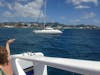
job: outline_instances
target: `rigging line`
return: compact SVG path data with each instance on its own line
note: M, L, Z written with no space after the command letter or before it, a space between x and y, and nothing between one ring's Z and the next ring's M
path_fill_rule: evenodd
M47 0L44 0L44 11L43 9L44 17L43 15L44 19L44 27L42 28L45 28L46 20L47 15L46 14L46 10Z
M41 6L39 14L37 18L36 22L39 22L41 16L42 8Z
M43 18L42 16L43 20L43 28L45 28L46 20L46 9L47 1L45 0L43 0L44 4L43 2L43 8L41 6L39 14L37 18L36 22L39 22L41 16L42 10L43 9Z

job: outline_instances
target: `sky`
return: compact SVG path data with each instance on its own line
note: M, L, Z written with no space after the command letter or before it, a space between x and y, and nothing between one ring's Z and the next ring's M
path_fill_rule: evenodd
M33 22L40 21L40 22L44 20L45 18L47 22L58 22L63 24L72 25L80 24L84 24L99 25L100 27L100 0L5 0L0 0L0 22ZM43 6L45 3L45 1L46 1L46 13L45 15L44 10Z

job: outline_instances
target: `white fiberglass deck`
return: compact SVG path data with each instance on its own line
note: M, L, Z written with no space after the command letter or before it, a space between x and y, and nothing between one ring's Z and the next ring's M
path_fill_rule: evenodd
M85 75L100 75L100 62L98 61L99 62L95 61L80 60L74 59L60 58L50 57L46 57L42 55L34 55L32 56L15 56L12 58L17 59L25 59L23 60L31 61L34 65L34 75L47 75L47 66L48 66L64 70L73 72ZM17 75L21 75L23 74L19 74L22 72L18 73Z

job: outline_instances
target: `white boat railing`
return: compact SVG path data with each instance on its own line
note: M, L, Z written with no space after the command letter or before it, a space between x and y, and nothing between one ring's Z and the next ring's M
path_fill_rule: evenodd
M48 66L64 70L73 72L78 73L84 75L100 75L100 62L98 61L89 61L85 60L71 59L63 58L49 57L43 56L43 55L42 53L38 53L41 55L36 55L30 56L32 55L28 56L18 56L20 55L16 56L13 56L12 59L13 65L14 67L15 65L14 70L15 75L26 75L18 62L18 60L21 60L19 59L24 60L31 61L33 63L34 69L34 75L47 75L47 66Z

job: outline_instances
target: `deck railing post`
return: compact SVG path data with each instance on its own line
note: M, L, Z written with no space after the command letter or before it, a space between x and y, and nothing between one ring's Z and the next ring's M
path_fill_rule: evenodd
M47 65L42 64L38 62L34 62L34 75L47 75Z
M34 61L33 63L34 65L34 75L47 75L47 65L45 65L39 62ZM37 53L34 55L43 56L44 56L44 54L40 52L41 53Z
M13 69L14 75L26 75L19 63L18 61L21 59L16 59L18 58L14 59L12 57L12 64L13 62L12 66L14 66Z

